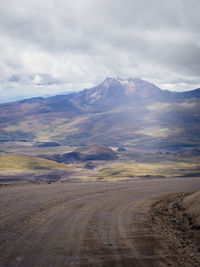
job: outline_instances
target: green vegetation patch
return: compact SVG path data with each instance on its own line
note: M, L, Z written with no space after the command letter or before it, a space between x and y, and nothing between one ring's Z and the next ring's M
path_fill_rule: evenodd
M132 162L129 164L116 165L109 167L100 169L98 174L96 176L97 179L112 180L120 180L137 178L141 178L172 177L179 177L200 176L200 164L189 163L181 162L176 162L166 161L168 162L158 163L142 163Z
M69 167L64 164L59 163L49 160L37 158L30 157L24 156L12 155L0 154L0 171L20 170L36 170L47 169L51 170L52 169L68 169Z

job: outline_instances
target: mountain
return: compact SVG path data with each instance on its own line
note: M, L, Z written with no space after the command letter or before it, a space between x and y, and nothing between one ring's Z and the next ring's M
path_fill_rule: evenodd
M162 90L153 84L143 80L136 78L123 79L119 78L108 78L99 85L93 88L84 90L80 92L67 95L56 96L45 98L34 98L0 105L0 140L5 141L46 142L55 142L60 144L75 145L85 145L93 143L99 143L112 146L131 146L141 148L168 148L177 149L187 147L198 147L200 143L200 89L180 93L167 91Z
M78 102L81 106L85 106L90 108L94 110L98 109L98 111L111 109L114 107L119 106L126 105L139 100L163 95L165 92L160 89L154 85L148 82L144 81L140 79L135 79L131 78L126 80L118 78L119 79L108 78L99 85L91 89L87 89L74 96L73 101Z
M64 154L63 155L59 157L59 162L70 163L75 161L79 161L98 160L113 160L117 159L117 153L108 147L102 145L96 144L90 144L92 145L87 145L79 148L72 152Z

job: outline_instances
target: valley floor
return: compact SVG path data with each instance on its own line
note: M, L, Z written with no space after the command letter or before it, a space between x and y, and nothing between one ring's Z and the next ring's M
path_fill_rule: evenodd
M154 227L152 220L152 205L173 194L190 192L200 190L200 178L175 178L173 179L160 179L112 182L70 182L66 183L13 185L0 187L0 266L33 266L37 267L76 266L123 266L127 267L154 266L180 266L179 259L174 251L174 256L168 249L168 244L172 240L160 234L160 228ZM184 257L190 257L186 251ZM189 263L187 266L196 266Z

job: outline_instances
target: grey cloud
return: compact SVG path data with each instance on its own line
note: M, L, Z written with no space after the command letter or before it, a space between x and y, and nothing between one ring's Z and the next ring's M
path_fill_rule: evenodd
M53 78L51 75L47 74L43 74L37 73L39 74L23 75L18 75L20 74L13 75L10 77L8 81L10 82L27 84L44 85L61 84L62 82L57 79Z
M58 92L63 91L62 83L65 91L78 89L82 85L84 89L89 84L94 85L107 76L135 76L148 79L158 85L170 84L172 89L181 90L181 84L184 79L183 91L188 86L191 90L191 84L199 88L200 56L200 38L199 34L200 26L200 2L196 0L167 0L163 1L153 0L113 0L79 0L75 1L69 0L50 1L28 0L19 0L11 1L1 0L0 19L0 66L1 70L0 77L0 93L13 90L13 94L19 94L20 87L22 96L24 88L30 84L31 94L34 90L34 86L40 85L40 94L46 94L47 90L52 90L51 84L57 87ZM36 94L39 88L35 87Z

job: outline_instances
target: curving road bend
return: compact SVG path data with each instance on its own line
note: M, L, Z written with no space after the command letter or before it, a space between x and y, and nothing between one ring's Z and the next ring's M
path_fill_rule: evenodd
M165 249L166 240L162 240L160 236L152 230L149 212L154 202L173 193L200 190L200 179L196 178L127 181L110 183L106 182L91 182L56 184L5 186L0 188L0 266L4 267L23 266L45 267L68 266L126 266L138 266L165 266L168 255Z

